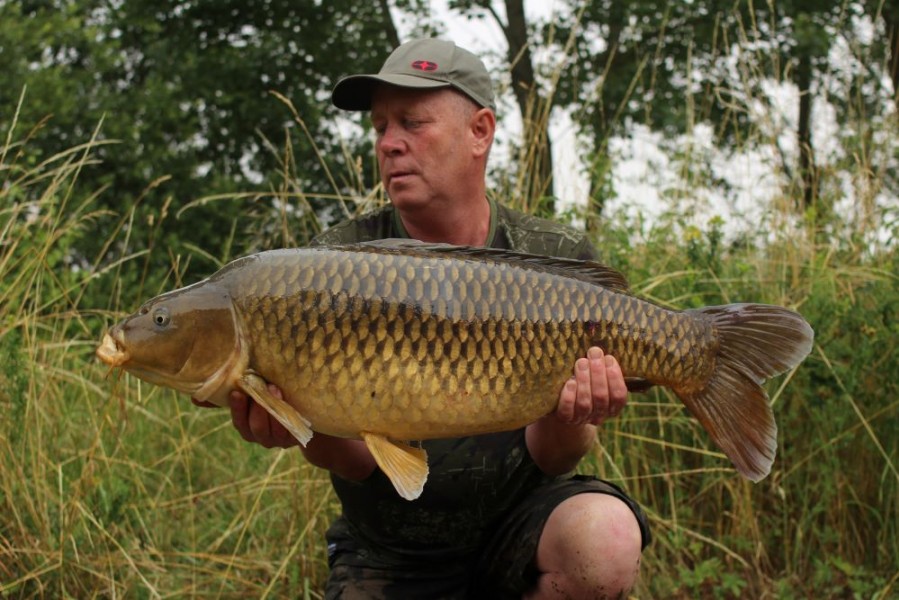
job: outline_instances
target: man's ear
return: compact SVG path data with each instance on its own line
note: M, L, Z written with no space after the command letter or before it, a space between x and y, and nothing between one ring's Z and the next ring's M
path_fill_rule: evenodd
M488 154L493 142L496 126L496 120L494 112L487 108L482 108L472 115L470 123L470 129L474 142L473 147L473 151L476 156L485 156Z

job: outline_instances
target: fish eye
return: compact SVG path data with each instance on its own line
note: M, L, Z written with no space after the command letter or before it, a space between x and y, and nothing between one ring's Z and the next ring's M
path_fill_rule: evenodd
M157 327L164 328L169 324L170 320L170 315L168 310L164 307L160 307L153 311L152 319L154 323Z

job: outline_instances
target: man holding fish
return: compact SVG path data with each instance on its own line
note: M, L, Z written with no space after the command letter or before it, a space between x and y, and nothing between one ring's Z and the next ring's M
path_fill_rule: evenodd
M631 295L624 276L599 262L582 234L498 205L486 195L485 170L495 128L491 84L479 59L448 42L421 40L397 48L377 75L354 75L338 82L331 99L341 109L371 111L381 177L391 204L325 231L309 247L275 250L241 257L200 282L159 295L107 331L96 352L99 359L144 380L189 394L200 405L230 406L234 424L245 439L270 447L300 445L310 463L328 469L343 512L327 532L329 561L328 598L621 597L632 587L649 533L643 513L619 488L593 478L568 476L595 443L596 427L622 410L628 389L668 386L745 479L758 481L770 474L777 450L777 427L764 383L804 361L812 349L815 331L799 312L778 305L740 303L676 310Z
M344 512L328 532L330 575L326 598L466 598L470 597L583 598L624 598L635 582L642 552L650 538L644 514L620 489L603 481L569 475L595 444L598 425L622 412L628 394L618 361L594 347L572 365L573 376L561 387L556 411L516 431L423 442L429 456L430 474L421 496L411 502L399 497L381 471L366 442L316 433L302 450L309 462L329 470ZM405 43L391 54L378 74L349 76L337 83L331 99L339 109L371 112L381 178L391 205L323 232L312 245L331 245L397 238L479 247L483 246L576 259L596 259L596 253L582 235L553 223L518 213L488 199L484 176L496 125L492 84L481 60L446 40L426 39ZM233 423L244 439L272 448L299 445L295 436L243 392L234 391L230 397ZM280 399L281 391L269 385L269 392Z

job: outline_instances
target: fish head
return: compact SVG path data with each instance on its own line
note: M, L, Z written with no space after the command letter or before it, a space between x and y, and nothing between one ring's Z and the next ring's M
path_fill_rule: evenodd
M222 377L226 367L234 363L236 354L240 354L240 343L230 295L215 284L201 283L156 297L145 303L138 311L111 328L105 335L95 354L100 360L111 367L119 367L145 381L192 394L199 394L201 390L220 387L215 380Z

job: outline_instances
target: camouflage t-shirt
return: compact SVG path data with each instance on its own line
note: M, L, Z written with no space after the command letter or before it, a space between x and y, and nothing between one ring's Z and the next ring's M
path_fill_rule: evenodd
M413 502L402 499L380 469L362 482L350 482L332 474L333 485L342 505L343 516L329 530L329 542L336 547L349 535L355 551L383 564L418 559L426 561L464 557L480 548L493 522L504 514L530 490L552 478L543 474L529 456L523 428L514 431L453 439L429 440L421 444L428 452L430 473L421 497ZM491 201L491 221L487 245L491 247L565 258L598 260L597 253L584 235L557 223L523 214ZM337 225L319 235L311 245L334 245L408 236L396 211L390 205Z

